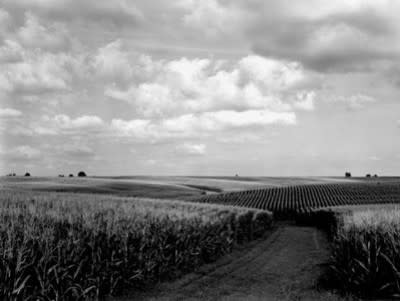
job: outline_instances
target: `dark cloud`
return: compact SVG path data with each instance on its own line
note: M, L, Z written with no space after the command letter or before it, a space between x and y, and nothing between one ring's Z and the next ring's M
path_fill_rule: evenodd
M396 43L399 33L395 24L395 20L390 14L387 8L380 10L367 6L356 9L327 12L323 14L316 14L312 16L301 13L295 10L289 14L279 10L283 7L270 5L269 1L264 10L261 9L254 22L249 25L247 32L253 46L253 50L258 53L269 57L284 58L298 61L310 68L320 71L346 71L371 69L377 61L386 60L394 60L399 58L399 47ZM271 17L265 18L265 9L273 10L276 14L266 13Z

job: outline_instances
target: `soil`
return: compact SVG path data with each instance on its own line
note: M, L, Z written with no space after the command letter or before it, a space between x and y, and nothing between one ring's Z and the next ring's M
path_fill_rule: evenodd
M135 293L125 297L111 300L125 301L132 300L152 301L189 300L281 300L319 300L336 301L350 300L350 297L343 297L321 288L319 284L319 279L329 258L328 243L324 234L315 228L298 226L289 224L280 224L264 238L247 245L211 265L204 266L198 271L173 282L160 284L147 292Z

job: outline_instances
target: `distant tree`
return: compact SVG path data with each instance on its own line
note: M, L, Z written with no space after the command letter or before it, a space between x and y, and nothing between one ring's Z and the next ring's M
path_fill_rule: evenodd
M16 173L12 173L12 176L16 176Z
M376 174L374 174L374 178L378 178L378 175Z
M64 175L63 174L59 174L58 177L64 177Z
M367 179L368 178L371 178L371 174L366 174Z
M350 178L352 176L350 172L346 172L345 175L346 178Z
M31 176L29 172L26 172L25 175L25 177L30 177Z
M74 177L74 175L73 174L69 174L69 177Z
M78 174L78 177L86 177L86 173L84 171L80 171Z

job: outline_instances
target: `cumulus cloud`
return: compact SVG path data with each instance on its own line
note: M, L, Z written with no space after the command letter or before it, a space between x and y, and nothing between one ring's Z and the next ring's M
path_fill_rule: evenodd
M64 145L61 150L63 154L67 155L68 156L80 158L87 158L95 156L95 153L93 149L88 146L84 145L74 144L70 145L66 144L68 145Z
M242 19L242 13L238 7L233 5L228 6L224 6L217 0L198 1L188 0L182 0L178 2L180 7L185 10L182 20L184 26L191 28L203 33L208 37L214 38L222 34L231 34L235 32L237 33L236 29L241 25L239 23Z
M134 24L141 20L143 16L142 12L137 8L135 4L130 1L124 0L117 0L101 2L94 0L88 0L77 3L76 1L72 0L53 1L51 0L36 1L22 0L4 0L3 3L6 9L12 9L29 10L53 20L55 19L74 20L90 20L98 22L106 22L114 24L122 24L120 23Z
M206 145L204 144L198 144L186 142L182 144L177 146L177 151L185 154L194 155L204 155L206 152Z
M123 89L114 83L105 89L105 95L112 99L124 101L132 105L140 116L144 118L166 118L191 113L197 113L230 110L240 111L249 110L269 110L273 112L289 111L300 106L291 106L291 95L296 95L309 76L298 63L275 60L249 55L226 67L222 61L207 59L191 59L183 58L178 60L164 61L147 61L148 66L156 66L147 68L147 79L138 84L130 85L127 89ZM302 91L303 95L308 95L308 100L301 99L309 110L311 106L312 91ZM124 58L121 63L125 69L129 66ZM115 68L116 71L124 68ZM120 59L125 55L119 55Z
M11 23L10 21L11 17L9 13L5 10L1 8L0 9L0 36L6 32L8 29L9 31L10 23Z
M59 114L52 117L45 115L38 119L24 125L18 125L11 130L10 133L15 135L36 136L49 136L72 135L76 137L84 137L89 134L99 134L107 130L107 125L100 117L92 115L83 115L76 118L71 118L70 116L63 114Z
M334 103L340 103L345 105L347 109L352 110L359 110L363 109L366 105L376 102L376 99L368 95L360 94L355 94L357 95L353 95L346 97L342 96L332 97L328 100Z
M41 151L35 148L28 145L21 145L8 150L7 149L3 151L3 154L8 158L12 160L29 160L38 159L41 155Z
M0 89L11 93L34 94L38 94L47 92L67 90L69 87L69 82L71 79L71 74L69 68L74 62L74 60L71 56L64 54L57 55L49 53L44 53L40 52L34 52L24 53L23 59L12 64L3 65L0 71Z
M263 127L274 124L288 125L292 125L296 124L296 115L292 112L271 112L268 110L250 110L241 112L231 111L225 111L209 112L198 114L187 114L172 118L155 121L143 119L129 120L113 119L111 123L111 129L117 136L151 140L156 140L172 138L194 137L200 135L206 135L231 129L239 129L255 127Z
M28 47L33 48L37 48L56 51L65 50L69 48L70 41L69 37L68 32L65 26L60 23L51 23L51 27L47 27L42 24L36 16L30 13L25 13L25 24L18 31L17 36L22 45Z
M0 108L0 118L8 118L19 117L23 115L24 114L20 111L12 108Z
M99 75L112 80L127 80L131 78L133 74L133 69L130 62L128 54L121 49L122 44L121 40L117 40L100 48L99 48L96 54L93 59L93 66Z
M78 117L74 119L70 118L68 115L60 114L62 115L57 115L53 118L48 118L49 121L54 124L56 128L63 130L99 130L104 124L103 120L100 117L91 115L85 115Z
M23 56L22 57L23 49L20 44L12 40L5 40L1 46L0 47L0 63L14 63L22 60Z
M314 110L315 106L314 107L315 95L316 95L314 91L304 92L305 91L301 91L296 94L296 99L293 105L294 105L295 108L307 111L311 111Z
M395 1L335 1L335 5L328 5L324 2L318 1L298 1L294 4L287 1L275 1L263 2L259 1L256 6L259 12L254 19L254 23L247 29L255 51L264 55L289 59L299 61L312 68L322 71L334 71L355 70L368 68L374 61L398 58L398 53L400 46L398 42L400 33L393 25L398 24L397 17L394 12L399 10L399 4ZM390 49L385 46L389 44L393 45ZM274 24L281 24L275 27Z

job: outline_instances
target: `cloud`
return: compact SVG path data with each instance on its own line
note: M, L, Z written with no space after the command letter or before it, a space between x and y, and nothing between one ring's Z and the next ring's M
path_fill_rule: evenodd
M76 118L71 118L70 116L63 114L59 114L52 117L45 115L38 119L25 124L19 124L10 130L10 134L16 135L33 136L53 136L58 137L62 135L72 135L75 137L84 137L90 134L91 135L103 133L107 130L107 125L100 117L93 115L83 115Z
M204 144L197 144L186 142L178 146L177 147L177 151L185 154L194 155L204 155L206 151L206 145Z
M314 105L315 97L315 92L313 91L306 92L302 91L300 92L298 92L296 96L296 100L293 105L295 109L296 108L302 110L309 111L313 111L315 107Z
M19 117L23 115L24 114L20 111L12 108L0 108L0 118L8 118Z
M366 105L376 102L376 99L368 95L360 94L357 94L346 97L343 96L331 97L328 101L335 103L341 103L345 105L347 109L354 111L363 109Z
M210 112L228 110L242 111L249 110L268 110L272 112L290 111L294 108L302 108L306 105L311 108L312 91L304 90L307 82L312 77L297 63L264 58L259 56L249 55L229 64L219 60L182 58L177 60L163 61L154 61L148 57L146 61L146 69L139 65L139 69L143 71L143 79L137 84L131 84L125 89L118 86L115 82L104 89L104 94L111 99L123 101L134 106L137 116L145 119L177 117L184 114ZM119 52L119 59L114 59L117 63L112 65L115 71L130 76L124 70L129 68L125 54ZM303 95L310 95L305 104L293 106L291 102L301 89ZM129 70L136 69L134 61ZM125 67L116 68L120 65ZM112 46L119 45L113 43Z
M71 56L64 54L57 54L59 55L37 51L37 52L23 53L23 59L11 64L2 65L0 72L0 89L1 89L10 93L31 94L39 94L49 92L68 90L69 86L69 82L71 79L70 67L76 62Z
M11 15L5 10L1 8L0 9L0 37L8 31L10 26Z
M5 40L0 48L0 64L7 63L15 63L22 60L23 59L22 52L23 54L23 49L20 44L12 40Z
M54 20L69 20L70 22L75 20L80 21L90 21L99 23L104 22L111 24L121 25L122 24L135 24L143 18L142 12L137 8L135 4L130 1L124 0L116 0L103 2L99 2L95 0L88 0L77 3L73 0L52 1L52 0L35 1L23 0L3 0L5 8L16 10L16 9L32 11L44 17Z
M130 137L149 141L153 140L155 141L165 139L191 137L195 137L199 135L207 135L231 129L246 129L254 127L260 128L274 124L287 125L292 125L296 124L296 115L292 112L271 112L268 110L250 110L241 112L231 111L225 111L209 112L198 114L188 114L173 118L165 119L158 121L147 120L145 119L129 120L113 119L111 122L111 130L113 134L122 137Z
M253 11L258 10L247 29L248 38L252 41L253 49L258 53L266 56L293 60L301 62L306 66L321 71L333 71L338 72L370 68L373 63L380 60L398 60L400 45L399 40L398 19L394 12L400 9L399 4L395 1L336 1L332 6L320 1L299 1L295 4L284 1L273 1L265 2L257 1ZM393 46L389 48L385 47L388 43Z
M51 23L51 27L45 27L39 20L36 16L30 13L25 13L25 24L18 31L17 36L22 45L31 48L36 48L57 51L63 50L63 51L67 50L70 46L70 41L68 32L65 26L60 23Z
M180 7L184 9L185 13L182 18L182 22L184 26L195 30L202 33L207 37L215 38L223 34L230 34L237 33L236 29L240 26L242 12L239 8L233 5L229 6L224 6L217 0L198 1L188 0L183 0L178 2Z
M65 155L73 157L81 158L85 158L94 157L95 155L95 153L93 149L87 146L83 145L80 145L74 144L72 145L65 145L62 147L62 151Z
M382 158L381 158L377 156L370 156L369 155L368 160L373 161L382 161Z
M41 157L41 151L28 145L21 145L7 150L8 149L3 150L3 155L7 158L11 160L22 160L27 161L37 159Z
M103 47L99 48L93 60L93 66L94 68L100 76L116 81L117 80L128 80L132 77L133 73L133 69L130 64L130 60L128 54L121 49L122 45L121 40L117 40L111 43L110 43Z
M53 118L49 118L49 121L53 123L55 127L61 130L73 131L80 130L86 131L93 130L99 130L104 124L103 120L100 117L91 115L85 115L78 117L74 119L70 118L68 115L60 114L62 115L57 115Z

